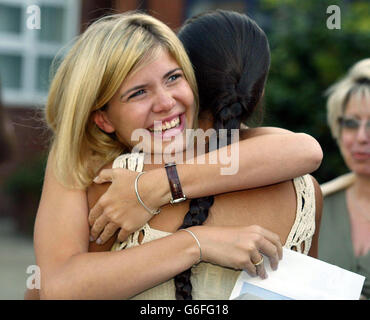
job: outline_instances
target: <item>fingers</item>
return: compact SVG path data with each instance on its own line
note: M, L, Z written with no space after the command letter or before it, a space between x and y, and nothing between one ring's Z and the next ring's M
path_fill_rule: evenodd
M102 214L104 210L103 206L101 205L101 201L98 201L90 211L88 218L89 224L91 226L93 226L95 222Z
M279 237L277 234L270 231L264 228L258 226L254 226L254 228L257 228L257 232L261 234L265 239L272 243L272 245L276 248L277 252L278 260L280 260L282 259L283 251L281 242ZM273 250L271 246L270 248L270 252Z
M256 277L257 275L257 270L253 263L249 260L246 264L244 270L252 277Z
M98 176L93 179L94 183L101 184L101 183L110 182L113 180L113 169L103 169L99 174Z
M119 227L119 226L114 223L111 222L106 225L103 232L101 234L97 240L96 243L100 245L104 244L112 237Z
M264 264L264 259L262 255L257 251L254 251L251 255L251 261L255 269L256 275L260 276L262 279L266 279L267 277L267 273Z
M268 240L264 238L260 241L259 246L259 251L268 257L272 270L277 270L279 261L280 260L277 248L275 245Z
M99 237L105 227L109 222L108 218L104 215L101 215L95 222L92 227L90 231L90 241L93 241Z
M272 270L277 270L279 261L282 259L282 247L280 239L278 235L266 229L259 226L251 226L250 229L253 235L254 243L253 248L250 252L250 257L251 265L254 267L256 275L260 276L263 280L267 278L267 274L266 269L264 263L262 254L264 254L269 260ZM248 269L252 268L249 264Z
M130 234L130 232L126 231L128 230L121 229L117 237L118 240L122 242L126 240L127 240L127 239Z
M283 247L280 240L279 236L276 236L278 235L272 233L270 237L265 237L273 244L277 251L277 256L278 260L281 260L283 256ZM265 230L269 232L271 231Z
M262 255L257 249L250 253L250 258L246 263L244 270L252 277L259 276L263 279L265 279L268 277L265 268L264 264L264 260Z

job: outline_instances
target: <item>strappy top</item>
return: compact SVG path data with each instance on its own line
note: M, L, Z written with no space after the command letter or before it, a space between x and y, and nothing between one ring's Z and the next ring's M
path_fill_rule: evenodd
M297 201L296 219L287 238L284 248L293 249L304 254L308 254L315 229L315 207L314 186L311 177L308 175L293 179L293 183L296 191ZM204 262L192 267L191 283L193 288L192 295L194 300L225 300L229 299L230 294L239 275L240 271ZM117 251L140 245L138 240L140 232L143 232L143 238L141 244L149 242L170 235L171 233L151 228L148 223L127 238L125 242L117 242L112 246L111 251ZM148 300L175 300L175 289L174 280L170 279L131 298L131 299ZM124 154L115 159L112 168L126 168L130 170L139 172L143 170L143 163L144 159L142 154Z

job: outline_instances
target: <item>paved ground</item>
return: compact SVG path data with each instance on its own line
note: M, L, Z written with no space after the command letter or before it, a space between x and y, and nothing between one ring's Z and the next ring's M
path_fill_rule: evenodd
M35 265L35 261L33 247L32 239L22 237L14 231L14 226L11 220L7 218L1 218L0 221L0 300L8 299L17 300L22 299L25 291L27 278L32 275L26 273L27 267L31 265Z

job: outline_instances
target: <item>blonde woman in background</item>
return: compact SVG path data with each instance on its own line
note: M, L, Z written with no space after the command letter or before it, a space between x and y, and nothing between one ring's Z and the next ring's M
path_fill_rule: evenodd
M328 122L333 136L337 142L344 160L351 172L322 185L324 200L324 207L319 242L319 258L323 260L367 277L362 291L364 298L370 298L370 167L370 59L365 59L356 63L349 71L345 77L328 89L329 98L327 103L328 115Z
M138 141L131 140L133 130L143 128L149 132L154 120L164 119L170 114L179 114L181 119L180 129L171 132L185 139L185 129L193 128L197 118L197 94L195 80L189 59L175 34L161 22L147 15L130 13L106 17L94 23L79 38L60 66L51 86L46 110L48 123L54 132L54 139L48 162L41 200L36 220L34 239L37 264L42 268L40 298L120 299L128 298L170 279L200 260L230 268L248 270L251 274L264 276L263 268L255 266L264 252L275 269L281 256L281 242L278 235L262 227L253 226L207 225L188 228L192 233L179 231L166 235L165 239L157 239L121 251L109 252L89 252L89 234L88 211L100 190L88 194L93 180L102 167L107 167L121 154L130 151ZM181 181L189 180L182 187L189 198L240 189L248 182L248 173L267 180L264 166L253 161L246 165L249 153L261 151L261 144L271 142L271 148L282 148L288 142L298 148L305 144L305 150L312 150L312 140L303 135L279 133L251 138L240 142L240 148L249 151L241 153L240 172L234 177L219 176L221 165L177 165ZM140 179L140 190L145 190L145 180L157 183L151 197L144 198L148 207L155 208L158 200L168 202L170 193L163 166L147 165L146 170L152 168ZM293 169L289 165L282 167L272 158L266 157L267 165L282 169L269 179L270 183L308 172L304 164L299 168L303 156L299 156L292 161ZM152 217L138 203L133 189L129 198L124 198L125 204L136 210L144 223ZM126 171L126 183L132 190L138 173ZM308 151L306 157L311 161L311 171L321 162ZM291 185L286 185L286 191L295 196ZM287 218L294 220L295 213L294 209ZM291 155L285 153L283 159L290 161ZM218 179L221 184L216 186L213 182ZM153 149L147 155L153 158ZM290 201L296 207L295 198ZM195 239L202 244L201 249ZM208 178L212 183L205 184Z

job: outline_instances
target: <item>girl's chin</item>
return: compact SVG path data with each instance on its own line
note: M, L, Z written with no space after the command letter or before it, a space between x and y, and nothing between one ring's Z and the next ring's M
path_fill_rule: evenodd
M185 131L183 131L183 132L177 135L172 139L170 141L166 141L162 140L158 145L154 140L154 144L152 149L155 154L171 155L172 154L182 153L186 150L187 146Z
M164 140L160 139L155 139L153 138L145 143L146 142L142 142L132 147L131 152L142 152L148 155L152 154L157 156L164 155L169 155L179 153L183 153L187 149L189 142L187 138L186 140L185 129L183 132L177 135L173 138Z
M353 163L349 166L347 167L351 168L349 169L358 175L362 176L366 176L366 177L370 178L370 163L360 163L362 164L357 163Z

